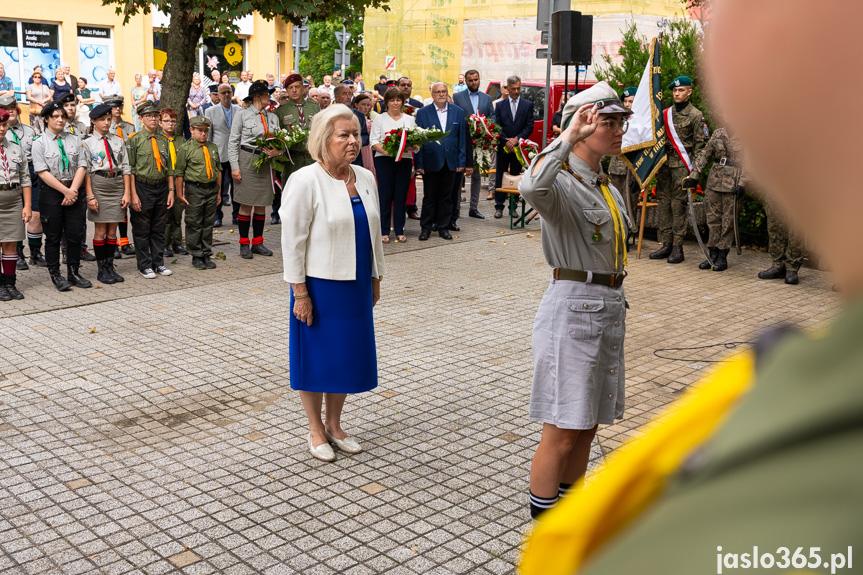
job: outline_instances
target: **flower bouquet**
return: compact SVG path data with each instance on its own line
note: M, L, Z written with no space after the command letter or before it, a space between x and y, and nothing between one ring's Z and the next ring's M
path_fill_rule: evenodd
M415 116L416 115L416 111L417 109L415 107L408 104L404 104L402 110L403 113L411 116Z
M434 128L427 129L416 126L406 129L400 128L387 132L384 139L381 143L388 156L395 158L396 161L400 161L406 150L413 147L418 147L428 142L438 141L444 138L448 133L443 132Z
M289 162L293 164L290 154L289 148L292 146L302 142L308 137L308 131L298 126L292 126L287 129L278 128L266 133L263 137L256 139L252 146L259 148L271 147L284 152L285 155L276 156L271 158L267 154L262 152L252 166L259 172L263 166L267 165L277 172L281 172L284 164Z
M491 167L492 156L497 146L497 142L500 135L500 128L490 119L482 115L474 114L469 117L471 142L473 149L473 166L483 174L487 174Z
M539 152L539 148L538 144L530 140L520 139L514 151L519 162L525 169Z

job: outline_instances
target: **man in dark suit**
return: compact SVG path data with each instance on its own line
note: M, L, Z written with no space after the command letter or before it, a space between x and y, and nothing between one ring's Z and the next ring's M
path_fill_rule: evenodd
M451 219L454 182L467 167L467 127L463 110L457 106L448 103L448 89L445 83L439 82L431 86L433 103L420 109L416 116L416 126L424 128L435 128L448 133L442 141L425 143L414 157L417 175L422 175L424 193L420 220L422 230L418 240L423 241L428 240L433 226L436 226L440 237L447 240L453 239L449 230Z
M501 134L498 146L495 184L495 188L500 188L504 171L519 175L522 171L522 166L518 161L514 151L519 139L528 138L533 131L534 123L532 103L520 97L520 78L514 75L507 78L508 98L500 102L496 107L496 120L501 129ZM502 218L506 193L495 192L495 211L494 218Z
M361 129L361 145L365 146L369 145L369 133L365 117L360 111L351 107L351 90L349 86L343 83L335 87L334 92L334 103L339 104L343 104L352 110L352 111L357 118ZM359 166L363 166L361 153L352 163Z
M480 75L477 70L471 69L464 74L467 89L453 95L453 103L464 111L466 117L476 114L484 116L491 120L494 114L491 97L480 91ZM484 219L483 215L478 210L478 203L481 190L481 182L482 176L479 170L475 170L470 177L470 202L469 217ZM468 162L472 163L471 137L468 137Z

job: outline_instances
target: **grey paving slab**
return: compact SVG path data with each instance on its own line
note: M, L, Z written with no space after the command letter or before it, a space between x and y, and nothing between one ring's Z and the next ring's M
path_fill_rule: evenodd
M302 408L288 381L288 287L281 281L279 257L240 261L232 227L222 228L217 248L227 255L216 272L199 272L177 263L174 276L150 281L133 275L131 260L120 261L126 284L59 294L46 284L43 269L22 272L20 283L28 299L0 305L0 573L264 573L268 574L513 573L530 518L526 507L529 465L541 427L525 419L532 371L530 329L550 273L542 257L538 221L513 232L504 220L462 218L456 240L419 242L416 221L407 223L408 242L386 246L388 272L375 314L380 380L377 390L348 399L344 427L363 442L365 452L326 464L309 457ZM804 268L799 287L758 280L754 274L768 263L765 254L747 251L724 273L698 271L695 247L686 245L687 262L679 266L632 257L627 282L627 416L621 423L601 429L592 454L592 466L660 413L729 350L719 344L750 341L760 329L785 322L816 331L838 312L827 273ZM265 234L270 247L278 248L277 225ZM491 203L483 201L479 209L491 217Z

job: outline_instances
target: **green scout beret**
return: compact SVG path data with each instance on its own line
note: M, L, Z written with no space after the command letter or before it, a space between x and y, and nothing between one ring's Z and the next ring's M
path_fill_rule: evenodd
M678 76L668 87L668 89L673 89L677 87L692 87L692 80L687 76Z
M138 105L136 110L138 115L142 116L148 113L159 113L159 108L154 102L150 101L145 101Z
M636 87L629 87L623 90L622 94L621 99L634 96L636 95L637 89Z
M189 120L190 127L202 126L209 127L211 126L211 121L204 116L195 116Z

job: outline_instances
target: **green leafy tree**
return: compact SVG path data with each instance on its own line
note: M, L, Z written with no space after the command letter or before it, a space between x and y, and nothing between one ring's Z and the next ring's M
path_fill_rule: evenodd
M323 75L332 75L334 66L334 52L340 48L334 32L341 32L343 24L346 30L351 36L345 47L351 52L351 65L344 70L348 78L352 77L354 73L362 71L363 42L363 28L364 22L362 17L347 20L335 19L319 22L312 22L309 26L309 50L301 53L300 62L300 73L304 76L311 74L316 84L322 83Z
M277 18L296 24L307 18L311 23L336 19L350 21L370 7L387 9L387 0L329 0L322 2L315 0L218 0L160 0L141 2L137 0L102 0L103 5L114 6L117 14L124 17L123 23L127 25L133 16L149 13L154 7L170 15L171 22L166 35L166 61L163 80L161 102L176 110L184 110L197 57L196 47L200 38L213 35L235 40L237 27L233 22L256 11L267 20Z

